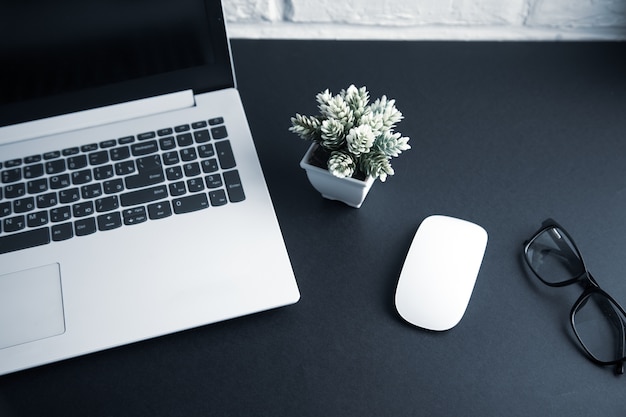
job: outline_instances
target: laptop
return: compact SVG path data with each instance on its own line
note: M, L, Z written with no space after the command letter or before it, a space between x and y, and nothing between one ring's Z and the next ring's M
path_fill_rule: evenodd
M6 2L0 14L0 64L5 74L0 80L0 375L153 337L295 303L300 296L236 86L221 0L48 1Z

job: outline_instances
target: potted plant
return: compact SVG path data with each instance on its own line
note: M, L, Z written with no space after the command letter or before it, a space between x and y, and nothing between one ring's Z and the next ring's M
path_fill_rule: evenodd
M385 95L371 103L366 87L358 88L353 85L334 96L328 89L320 93L316 97L320 114L312 116L305 116L298 114L291 118L292 126L288 129L302 138L313 142L301 162L301 167L305 169L310 182L325 198L341 201L353 207L359 208L376 178L384 182L388 176L394 174L390 161L392 157L397 157L404 151L410 149L409 139L394 131L396 124L403 119L403 115L395 106L395 100L388 100Z

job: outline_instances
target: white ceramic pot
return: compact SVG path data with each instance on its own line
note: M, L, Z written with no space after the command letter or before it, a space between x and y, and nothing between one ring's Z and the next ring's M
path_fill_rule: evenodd
M319 145L314 142L309 148L300 163L300 165L305 171L310 182L315 189L320 192L323 197L328 199L340 201L352 207L357 208L361 206L375 179L372 177L368 177L364 181L352 178L340 178L333 175L326 169L310 164L309 161L311 155Z

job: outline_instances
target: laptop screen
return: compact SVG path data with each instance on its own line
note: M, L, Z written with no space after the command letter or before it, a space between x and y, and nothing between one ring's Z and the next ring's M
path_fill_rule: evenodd
M0 66L4 74L0 79L0 126L68 113L153 96L190 89L198 93L234 86L229 53L220 0L30 0L24 1L4 2L0 15Z

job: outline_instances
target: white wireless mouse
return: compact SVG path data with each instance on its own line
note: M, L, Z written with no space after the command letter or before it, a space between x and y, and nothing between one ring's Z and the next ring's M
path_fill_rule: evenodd
M441 215L433 215L425 219L418 228L409 250L399 278L395 296L396 308L401 317L411 324L428 330L443 331L450 329L458 324L466 311L483 258L488 238L487 233L482 227L468 221Z

